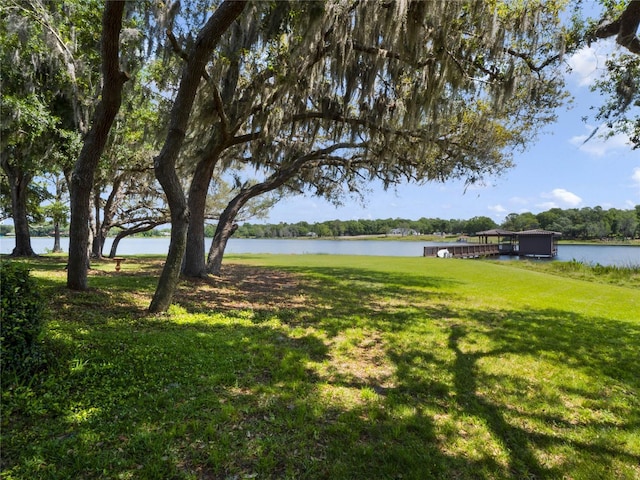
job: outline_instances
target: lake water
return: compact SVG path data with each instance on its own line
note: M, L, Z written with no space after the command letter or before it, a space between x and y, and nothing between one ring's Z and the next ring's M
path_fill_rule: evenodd
M316 254L372 255L377 256L422 256L423 246L444 244L430 242L410 241L339 240L301 239L232 239L228 243L226 253ZM576 260L586 263L627 266L632 265L640 265L640 246L579 245L564 245L560 244L556 260L565 261ZM117 255L154 254L166 254L169 242L169 238L129 238L121 240ZM38 238L32 238L32 247L36 253L46 253L53 248L53 238ZM13 237L0 237L0 254L10 254L15 244ZM68 238L61 238L62 250L68 251ZM104 251L108 254L112 240L108 238ZM506 260L515 260L519 257L500 257ZM206 244L208 250L210 238Z

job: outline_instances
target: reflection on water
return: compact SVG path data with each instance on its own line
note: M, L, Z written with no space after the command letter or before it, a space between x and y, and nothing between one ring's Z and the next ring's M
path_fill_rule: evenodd
M343 240L293 239L231 239L227 247L227 253L262 253L285 254L329 254L422 257L423 246L443 244L430 242L410 241ZM576 260L580 262L605 265L635 266L640 265L640 247L632 246L588 245L561 245L559 247L557 260L566 261ZM155 254L167 254L169 238L126 238L119 243L118 255ZM46 253L53 248L53 238L32 238L32 247L36 253ZM0 253L5 254L11 253L15 240L11 237L0 237ZM61 238L61 245L64 251L68 250L68 238ZM112 240L108 238L104 251L109 252ZM500 257L506 260L513 260L519 257ZM209 238L206 244L207 249L211 240Z

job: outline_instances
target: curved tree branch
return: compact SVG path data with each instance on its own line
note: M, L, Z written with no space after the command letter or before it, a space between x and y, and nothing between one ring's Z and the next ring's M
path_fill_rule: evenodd
M617 19L612 22L604 24L598 27L594 33L595 38L608 38L617 35L616 40L618 44L627 48L630 52L640 55L640 39L637 35L638 28L640 25L640 0L631 0L621 15Z

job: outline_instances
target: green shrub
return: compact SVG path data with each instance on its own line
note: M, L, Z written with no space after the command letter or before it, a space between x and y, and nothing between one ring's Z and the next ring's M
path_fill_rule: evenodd
M42 355L39 346L38 339L42 329L44 320L44 303L37 284L30 275L26 265L12 262L1 262L0 267L0 296L1 300L0 321L0 368L3 373L14 372L19 375L31 372L41 363Z

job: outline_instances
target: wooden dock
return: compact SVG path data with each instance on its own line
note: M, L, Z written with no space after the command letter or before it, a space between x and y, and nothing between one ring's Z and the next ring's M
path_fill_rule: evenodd
M442 250L446 250L450 253L446 257L459 258L476 258L490 256L496 256L502 254L499 243L480 243L476 244L470 243L472 244L449 245L433 246L424 246L423 256L428 257L434 257L438 256L438 252Z

